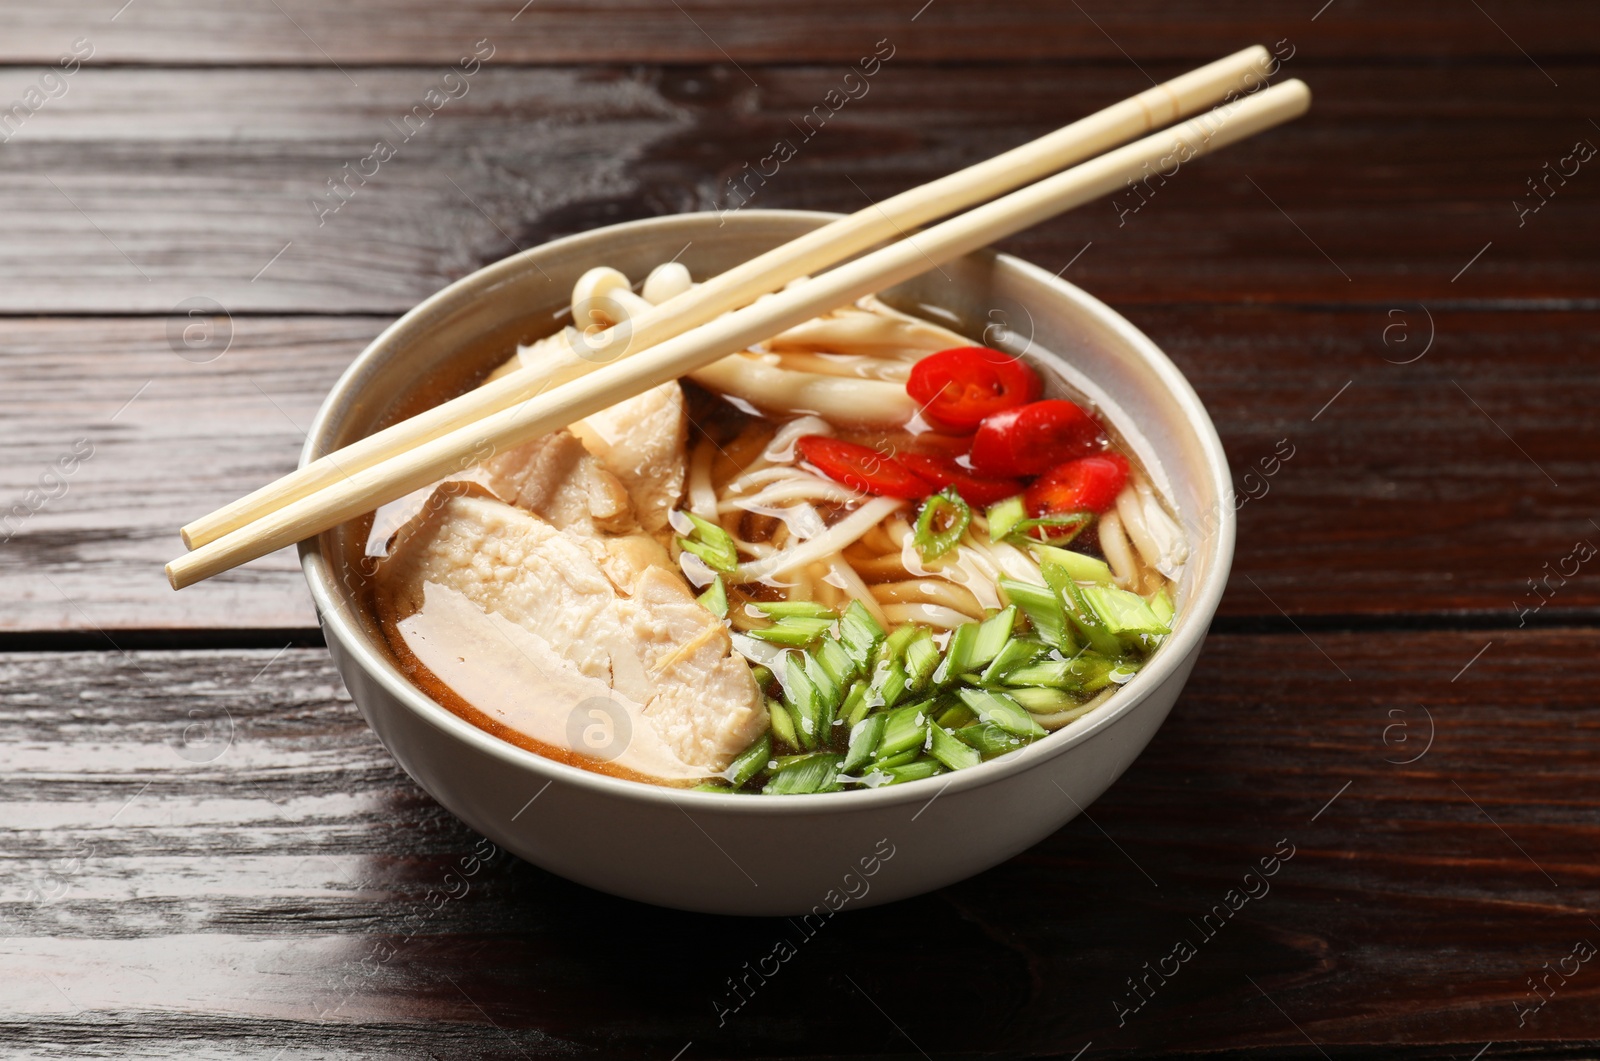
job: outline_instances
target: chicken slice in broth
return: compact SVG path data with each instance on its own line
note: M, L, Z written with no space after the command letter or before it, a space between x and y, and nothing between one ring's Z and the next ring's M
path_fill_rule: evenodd
M375 601L400 646L449 687L501 725L545 744L594 754L628 770L666 780L687 780L717 774L766 729L766 709L746 662L734 654L726 627L697 603L679 576L658 565L627 562L634 583L619 588L591 550L610 551L611 540L584 541L513 505L451 486L440 489L398 536L375 576ZM616 735L596 743L571 736L588 728L591 710L600 710ZM626 537L615 540L623 551L635 547Z
M688 422L683 389L675 380L621 402L573 424L570 430L624 486L632 501L635 515L644 532L657 533L667 526L668 517L682 495L685 481Z
M632 499L623 483L568 430L553 432L494 456L480 464L473 479L497 497L539 515L558 528L591 537L602 532L627 533L637 529Z

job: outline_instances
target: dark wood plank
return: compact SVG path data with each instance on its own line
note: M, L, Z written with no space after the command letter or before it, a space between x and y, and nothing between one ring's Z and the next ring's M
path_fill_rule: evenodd
M8 600L0 626L8 630L164 628L309 628L316 623L294 553L289 549L246 565L202 594L173 593L161 567L182 549L177 527L295 466L307 426L328 389L356 353L389 322L387 318L347 317L308 319L237 317L215 329L210 344L186 345L183 333L194 322L182 313L166 318L10 321L0 347L0 375L15 398L3 423L7 459L0 468L5 500L0 549Z
M1224 615L1435 612L1471 613L1492 624L1543 621L1600 603L1594 557L1599 555L1600 429L1591 411L1600 394L1582 353L1600 339L1600 317L1588 312L1474 312L1399 300L1390 305L1332 311L1231 307L1209 310L1133 307L1129 315L1171 354L1198 389L1225 442L1238 496L1239 540Z
M237 312L396 313L482 264L564 233L632 217L733 205L726 183L789 138L796 153L752 200L762 206L848 210L1015 145L1144 86L1138 71L1073 65L930 67L890 63L808 140L800 123L840 82L838 67L747 67L758 88L732 67L485 68L406 142L396 125L439 82L436 70L363 70L359 88L331 70L82 70L5 144L9 179L0 191L0 313L164 313L186 298L208 297ZM1314 85L1315 110L1302 121L1188 167L1138 202L1132 193L1095 203L1005 245L1071 277L1115 304L1177 300L1394 304L1395 300L1551 300L1589 306L1600 283L1600 254L1586 235L1600 225L1600 185L1583 166L1520 224L1514 202L1538 202L1525 184L1566 160L1579 139L1600 140L1587 111L1600 86L1593 65L1551 64L1558 90L1529 65L1350 67L1295 58L1286 67ZM310 205L347 166L359 167L383 137L396 152L332 214ZM29 71L6 72L19 91ZM1179 68L1152 63L1156 77Z
M1556 630L1503 634L1455 681L1486 639L1470 632L1214 636L1184 698L1145 755L1090 813L996 870L932 896L846 916L806 943L784 974L719 1026L716 1007L744 963L768 954L786 923L675 914L606 898L497 854L460 884L445 881L479 841L400 774L359 719L321 650L0 656L0 830L3 834L0 1029L3 1056L107 1056L167 1048L331 1056L535 1056L684 1057L977 1055L1124 1056L1317 1056L1307 1039L1333 1056L1473 1056L1570 1056L1593 1049L1600 971L1589 963L1519 1028L1530 977L1600 934L1591 919L1600 903L1600 809L1591 780L1600 734L1592 694L1600 632ZM1294 855L1212 940L1194 926L1223 898L1280 842ZM1118 1027L1129 984L1186 938L1198 952Z
M1239 549L1223 615L1280 620L1278 608L1303 618L1430 612L1469 613L1492 625L1543 621L1600 606L1594 564L1567 560L1579 540L1600 545L1593 500L1600 492L1600 382L1577 353L1600 345L1600 317L1588 312L1489 312L1434 308L1434 348L1411 365L1385 363L1412 357L1427 342L1427 315L1405 302L1398 317L1379 307L1331 311L1265 307L1133 307L1132 319L1168 350L1195 384L1223 435L1241 500ZM169 590L160 568L178 550L177 526L292 468L311 416L340 370L388 321L382 317L272 318L234 317L232 348L212 363L196 364L173 352L166 318L14 320L0 344L0 372L17 400L0 428L8 459L0 468L0 489L14 532L0 549L8 596L0 630L309 629L315 625L294 557L287 550L179 594ZM94 452L56 487L48 469L89 446Z
M1225 0L1216 4L1094 1L1075 6L1030 0L995 6L971 0L906 0L892 4L855 4L839 0L779 7L750 0L686 0L678 5L621 0L587 4L482 0L439 7L420 0L364 0L336 5L290 0L264 6L227 4L217 0L138 0L124 11L107 2L70 0L17 11L0 54L8 62L50 62L80 35L93 39L99 61L183 64L294 63L298 64L451 63L477 39L492 40L502 62L634 61L667 62L851 62L885 37L918 60L1071 58L1109 60L1214 57L1259 39L1270 41L1289 33L1335 56L1488 57L1527 62L1523 48L1547 62L1550 57L1594 54L1595 39L1578 31L1593 15L1579 0L1520 6L1497 0L1479 10L1442 0L1421 0L1398 12L1392 5L1346 0L1323 12L1314 3L1289 9L1257 0Z

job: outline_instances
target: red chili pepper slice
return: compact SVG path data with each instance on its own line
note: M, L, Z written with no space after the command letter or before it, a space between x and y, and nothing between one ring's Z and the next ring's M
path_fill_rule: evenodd
M1025 494L1025 505L1030 515L1036 517L1052 513L1073 512L1104 512L1112 507L1127 481L1130 463L1120 454L1114 452L1081 458L1061 464L1042 475L1029 486Z
M1012 477L1038 475L1063 462L1099 452L1105 444L1105 436L1098 422L1073 402L1063 400L1044 400L994 414L983 420L974 437L970 458L974 469L981 475L993 477Z
M932 455L953 460L967 455L970 451L973 439L973 434L949 434L930 431L906 436L905 445L899 448L898 457L903 458L906 452Z
M894 459L866 446L827 436L814 435L798 438L796 446L802 457L829 478L851 488L877 495L915 500L935 493L935 488Z
M899 456L899 461L916 475L930 483L937 491L951 486L971 506L984 508L1007 498L1023 492L1023 483L1014 479L993 479L976 476L949 458L929 454L906 453Z
M962 347L927 355L913 366L907 382L907 392L918 404L926 421L942 430L958 432L970 431L986 417L998 412L1036 400L1042 391L1042 381L1035 371L1017 358L985 347Z

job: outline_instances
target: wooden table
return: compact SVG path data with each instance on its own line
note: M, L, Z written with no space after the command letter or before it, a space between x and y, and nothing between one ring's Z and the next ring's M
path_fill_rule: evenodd
M1600 138L1600 18L1581 0L1155 4L1147 0L754 4L719 0L556 2L68 0L6 7L0 99L25 103L0 119L3 608L0 612L0 1057L519 1057L1054 1056L1593 1057L1600 1048L1600 963L1578 960L1600 945L1600 716L1599 405L1600 163L1574 159ZM1199 670L1148 752L1092 810L1023 856L941 893L848 916L806 945L780 980L719 1021L729 984L786 926L666 912L597 895L486 847L403 775L358 717L325 655L295 563L282 553L179 596L162 582L178 524L293 466L306 422L343 365L392 318L438 287L523 246L611 221L707 207L868 55L891 52L864 95L833 111L758 195L758 205L846 210L1006 148L1190 66L1259 40L1315 89L1314 112L1297 124L1184 169L1135 210L1102 202L1007 242L1124 311L1188 373L1220 426L1244 502L1234 577ZM1212 939L1197 926L1276 847L1294 856ZM383 138L397 149L332 212L326 191ZM493 49L469 78L450 70ZM1162 966L1182 939L1196 954Z

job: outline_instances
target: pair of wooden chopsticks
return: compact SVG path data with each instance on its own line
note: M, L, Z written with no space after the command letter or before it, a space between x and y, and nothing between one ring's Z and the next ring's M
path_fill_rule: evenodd
M1262 89L1271 56L1258 45L1163 83L1014 150L886 200L767 252L631 319L629 329L612 329L588 341L585 355L527 367L318 459L267 486L182 528L190 552L166 565L168 579L177 590L328 529L457 471L463 457L483 449L504 450L581 419L668 380L676 379L824 312L895 284L1145 177L1297 117L1309 108L1309 89L1298 80ZM1107 148L1220 102L1223 106L1113 150ZM998 195L995 199L910 237L905 231ZM896 235L903 238L844 264L836 264Z

